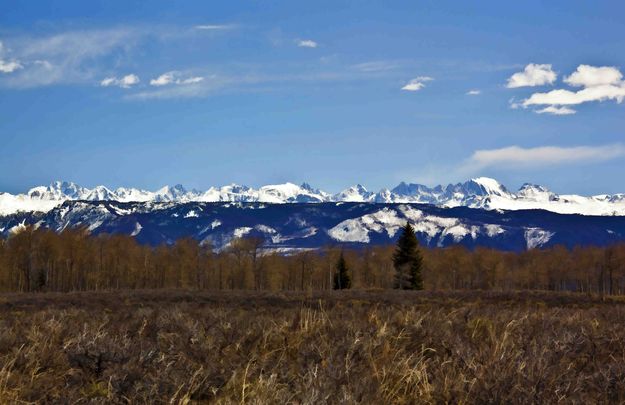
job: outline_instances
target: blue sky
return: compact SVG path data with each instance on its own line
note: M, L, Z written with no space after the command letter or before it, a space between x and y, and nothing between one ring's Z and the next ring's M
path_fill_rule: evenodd
M278 2L274 1L170 1L123 1L5 2L0 8L0 189L15 193L57 179L71 180L83 185L131 186L153 189L175 182L200 189L234 182L254 186L283 182L305 182L331 192L359 182L374 191L403 181L433 184L462 181L475 176L492 176L513 189L525 182L541 183L556 191L588 194L625 192L625 103L619 103L625 96L625 3L621 1L512 2L407 1L403 2L355 1Z

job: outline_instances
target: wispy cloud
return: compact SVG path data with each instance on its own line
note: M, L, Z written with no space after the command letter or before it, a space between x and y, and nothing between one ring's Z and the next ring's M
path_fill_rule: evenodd
M135 70L137 64L133 60L134 52L148 41L157 40L161 46L169 41L183 41L192 36L200 35L202 30L216 31L232 29L237 26L231 23L220 25L201 25L192 30L188 27L166 26L123 26L107 28L63 31L40 36L22 35L6 36L0 44L0 87L27 88L64 84L92 84L104 76L111 76L113 72L125 64L132 65Z
M472 89L474 90L470 90L465 94L467 95L476 96L481 94L481 90L477 89Z
M152 88L126 95L124 98L128 100L155 100L178 99L203 98L212 95L225 88L231 86L235 86L243 83L237 82L237 78L215 75L213 74L200 77L193 77L185 79L172 79L171 82L168 76L164 80L162 75L156 79L151 81ZM155 85L156 81L160 79L161 84ZM245 82L245 79L240 79L241 82Z
M213 69L201 72L202 76L186 78L186 82L182 79L179 85L173 85L176 79L168 76L164 78L158 77L152 80L162 79L158 83L167 83L167 85L153 86L148 89L143 89L135 93L125 95L124 98L130 100L201 98L212 96L220 92L229 91L240 91L244 92L269 91L276 89L283 89L288 87L300 89L308 83L320 84L327 83L350 82L356 80L369 80L370 76L363 73L355 74L350 68L342 71L332 70L323 71L315 70L306 71L305 66L301 66L303 70L297 73L282 70L278 71L273 70L264 72L257 72L258 66L253 66L254 72L244 69L236 73L232 70L240 70L241 66L236 69L230 68L222 68L219 73ZM197 80L200 77L204 80Z
M351 64L344 64L339 61L334 60L327 63L316 65L300 62L288 64L218 64L209 66L197 67L187 73L175 71L166 72L151 79L151 88L142 88L135 94L128 94L123 97L129 99L201 98L213 96L218 93L229 92L243 92L274 91L286 89L301 91L302 87L308 84L321 85L325 83L350 83L377 80L387 82L391 79L396 80L398 75L403 73L385 69L383 64L369 65L364 67ZM424 83L435 79L423 76L415 79L418 83ZM415 85L414 81L408 84L408 89Z
M233 29L237 27L237 25L233 24L204 24L202 25L197 25L193 28L200 30L215 31L225 30L229 30Z
M164 86L172 84L181 85L193 84L198 83L204 80L204 78L199 76L187 77L183 77L180 72L174 71L164 73L155 79L150 80L150 85L155 86Z
M13 74L4 76L0 82L0 86L23 88L43 86L61 83L84 83L92 81L101 69L101 63L103 58L115 56L119 57L124 54L137 43L140 34L137 30L126 28L114 28L110 29L71 31L36 37L13 37L8 39L11 46L11 50L3 50L3 61L7 56L15 63L10 63L4 70L11 70Z
M512 75L508 80L506 88L530 87L540 86L554 83L557 78L557 74L552 69L552 64L528 64L522 72L518 72Z
M587 146L561 147L557 146L545 146L530 148L525 148L518 146L510 146L498 149L482 150L476 150L463 166L464 171L478 171L487 167L510 168L532 168L589 162L601 162L625 156L625 146L621 144L613 144L611 145Z
M379 61L373 61L365 62L353 65L353 68L359 71L367 73L374 73L390 71L395 69L399 67L399 63L394 61L386 61L383 60Z
M435 79L432 78L427 76L421 76L411 80L405 85L401 88L401 90L414 92L420 90L425 87L425 82L431 81Z
M140 82L140 80L138 76L134 74L129 74L120 78L114 77L108 77L102 80L99 84L103 87L115 86L123 88L128 89Z
M570 108L566 107L547 106L549 107L547 107L536 111L536 113L541 114L562 115L569 115L576 114L576 111Z
M308 39L304 39L306 40L299 40L297 41L297 45L298 47L311 48L316 48L318 47L318 43L315 41Z
M23 66L18 59L8 60L4 59L4 56L7 50L6 50L2 41L0 41L0 73L8 74L16 71L23 68Z

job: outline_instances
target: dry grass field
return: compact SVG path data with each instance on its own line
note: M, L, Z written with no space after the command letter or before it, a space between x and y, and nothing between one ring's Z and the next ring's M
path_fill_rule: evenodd
M0 296L0 402L5 403L249 403L253 404L396 403L617 403L625 401L625 302L615 298L602 299L584 295L545 293L351 291L332 293L288 293L149 291L62 294L12 294Z

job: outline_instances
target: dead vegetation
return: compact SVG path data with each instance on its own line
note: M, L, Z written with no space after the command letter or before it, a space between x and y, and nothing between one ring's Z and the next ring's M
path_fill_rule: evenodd
M59 294L0 295L0 403L250 403L254 404L393 403L612 403L625 401L625 307L619 298L600 299L585 295L546 293L356 291L315 293L188 292L163 290Z
M86 228L65 229L60 234L41 228L27 227L6 239L0 238L0 292L57 292L148 289L292 291L333 290L337 264L341 255L345 259L348 276L354 289L388 289L396 287L397 275L394 264L395 245L378 246L372 245L360 247L344 245L327 246L314 251L302 251L285 254L264 251L262 238L246 237L233 240L225 250L215 250L209 245L190 238L179 239L172 244L153 247L139 244L133 237L125 235L91 235ZM608 295L625 295L625 243L601 248L590 246L567 249L562 246L518 252L510 252L480 247L470 251L459 244L444 248L420 249L423 259L423 288L427 290L534 290L567 291Z

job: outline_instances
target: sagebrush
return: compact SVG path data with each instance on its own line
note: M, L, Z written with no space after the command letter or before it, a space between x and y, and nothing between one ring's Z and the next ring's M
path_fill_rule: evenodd
M450 293L382 291L271 294L245 292L209 293L160 290L105 293L6 295L0 298L0 397L4 403L233 403L279 404L390 403L609 403L625 401L625 307L619 299L601 299L583 295L548 293L504 293L482 292Z

